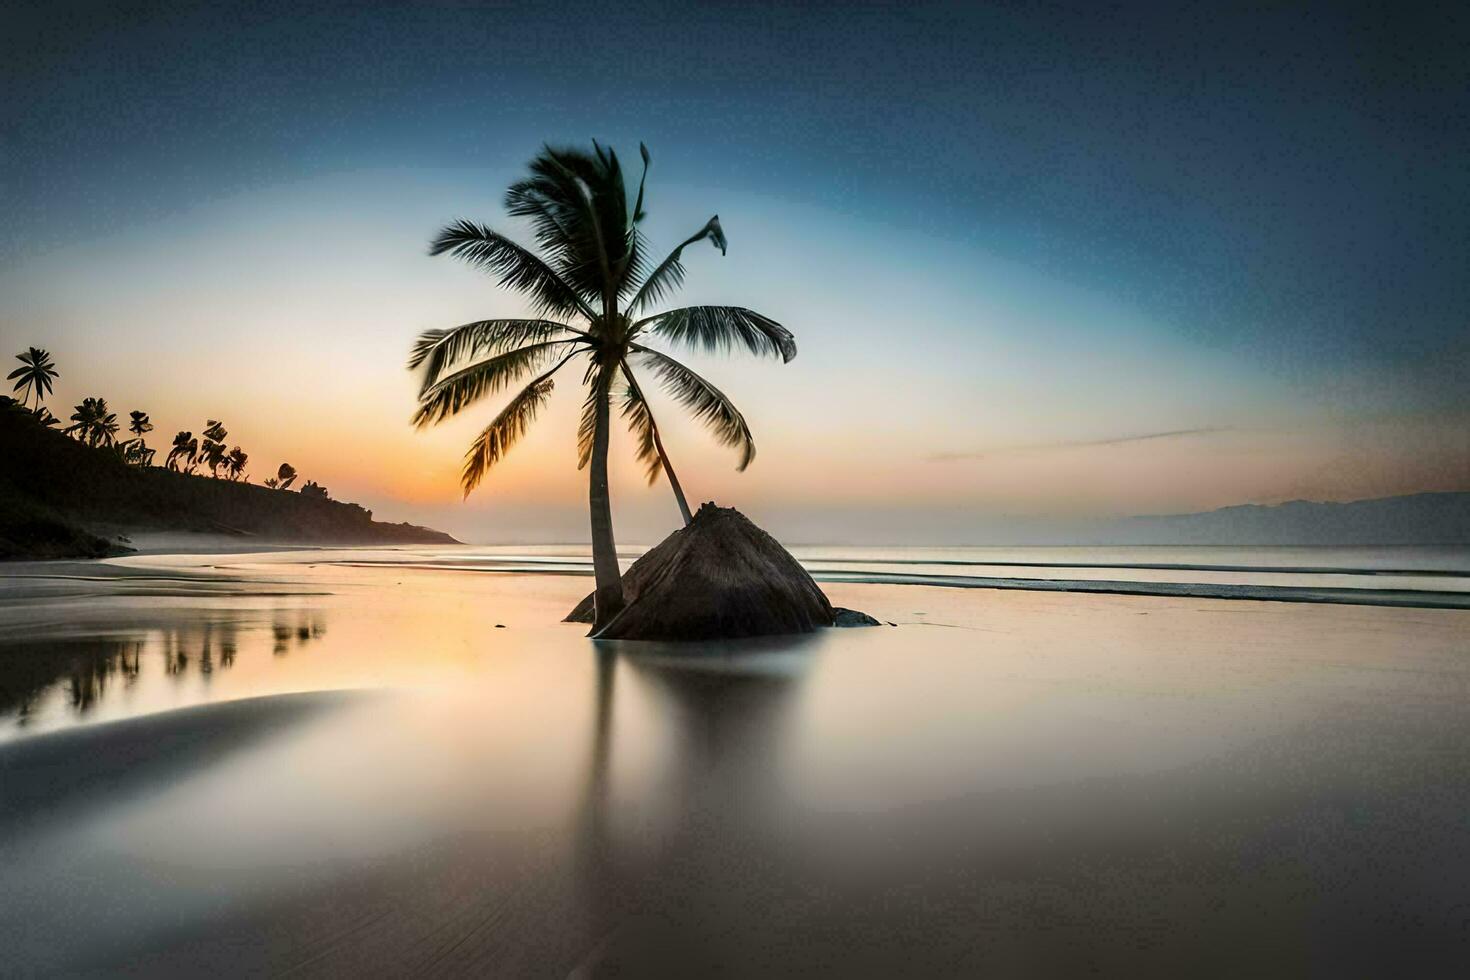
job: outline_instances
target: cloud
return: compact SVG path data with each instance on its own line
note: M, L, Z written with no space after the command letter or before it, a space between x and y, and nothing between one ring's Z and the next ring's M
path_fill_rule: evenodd
M997 455L1042 452L1084 448L1124 445L1150 441L1207 435L1233 431L1233 427L1203 427L1136 434L1092 440L1081 440L1002 447L988 450L967 452L945 452L933 454L926 458L932 462L946 462L978 460Z

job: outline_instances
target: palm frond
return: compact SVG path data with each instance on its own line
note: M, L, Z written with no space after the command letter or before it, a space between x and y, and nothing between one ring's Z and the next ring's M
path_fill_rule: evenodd
M624 382L622 404L622 413L636 439L636 459L644 465L647 483L651 485L656 482L663 469L655 434L656 428L651 410L629 366L624 361L621 366Z
M595 316L573 287L563 280L547 262L524 247L482 225L461 218L442 230L431 242L430 255L438 255L447 253L486 270L497 276L504 285L530 295L536 304L539 312L565 315L576 313L591 318Z
M630 344L631 348L650 366L666 392L689 409L696 419L706 425L721 443L736 449L741 455L736 470L743 471L755 457L755 443L743 415L725 395L707 381L678 361L662 353L637 344Z
M578 455L577 468L581 470L586 468L590 461L595 437L597 390L594 386L589 386L582 405L577 434L577 447Z
M547 371L516 395L476 439L465 456L461 480L465 498L476 488L488 470L501 460L525 432L554 389L554 380Z
M530 342L550 340L567 333L581 335L580 331L558 322L540 319L492 319L477 321L446 330L431 330L423 332L412 347L407 366L411 370L424 366L421 394L436 383L444 369L467 358L502 353L514 347Z
M714 215L701 230L687 239L674 249L669 255L644 281L628 305L629 316L635 314L641 309L660 300L676 291L684 281L685 273L681 260L683 248L707 238L725 255L727 244L718 216Z
M511 350L467 366L451 374L424 391L420 398L420 403L411 420L414 426L421 429L452 416L487 395L494 394L543 365L545 361L575 341L560 340L542 342ZM566 358L577 352L575 347Z
M774 320L746 308L719 306L696 306L675 309L647 318L635 325L635 334L640 329L646 329L672 342L713 352L725 353L740 346L758 356L779 356L787 363L796 356L797 349L793 334Z
M594 141L592 154L580 149L545 147L529 165L530 176L510 186L505 199L507 210L515 216L530 218L539 245L560 274L587 301L595 306L612 289L620 295L628 291L630 270L643 268L632 226L622 171L616 153Z

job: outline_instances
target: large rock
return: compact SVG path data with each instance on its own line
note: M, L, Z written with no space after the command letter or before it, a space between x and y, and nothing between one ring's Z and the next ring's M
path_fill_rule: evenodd
M689 525L675 532L636 561L622 577L626 607L595 636L608 639L699 640L811 632L834 623L834 609L808 572L773 538L734 509L704 503ZM566 617L569 622L593 622L593 600L590 594Z

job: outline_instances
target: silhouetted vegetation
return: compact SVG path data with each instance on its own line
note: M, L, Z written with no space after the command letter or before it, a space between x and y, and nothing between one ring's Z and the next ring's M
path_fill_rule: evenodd
M264 485L272 489L288 490L297 477L297 473L294 467L288 463L282 463L279 468L275 477L268 478L264 481Z
M240 480L244 475L245 468L248 462L248 454L244 453L239 446L235 446L226 457L225 464L231 480Z
M142 466L151 466L155 454L154 450L148 447L144 437L154 429L147 412L135 410L130 413L129 432L135 437L124 446L124 457L127 462Z
M166 466L172 470L180 470L187 473L192 473L197 465L199 457L199 446L198 441L190 431L179 431L174 438L171 450L166 459Z
M110 447L114 445L119 426L115 414L110 412L105 398L87 397L75 410L71 416L72 425L62 431L73 436L92 447Z
M208 466L213 476L218 477L220 467L226 463L227 452L224 440L229 434L220 421L208 420L199 449L199 455L203 464Z
M239 445L226 450L227 430L219 420L207 419L202 442L189 431L177 432L165 461L167 475L127 476L127 470L151 470L155 453L144 437L155 428L147 411L131 410L127 427L132 438L118 443L120 424L103 397L88 397L75 407L70 424L58 434L49 430L58 422L41 403L59 375L47 350L32 347L16 356L22 365L7 376L24 400L0 397L0 451L8 466L0 475L0 558L99 557L125 551L92 530L124 528L211 531L311 540L453 542L446 534L406 524L394 525L372 522L370 512L356 505L331 501L325 489L310 481L300 494L272 495L270 504L260 497L207 490L190 477L201 463L224 482L248 482L249 455ZM294 467L283 462L269 489L289 489L298 477ZM278 496L293 498L296 504L274 499Z
M737 348L790 361L797 352L792 334L770 318L742 307L692 306L651 313L650 309L680 288L686 274L681 260L684 248L707 239L724 253L727 244L717 215L653 266L641 227L649 153L640 145L644 173L631 206L617 154L593 142L593 151L546 148L529 163L530 176L510 186L504 201L510 215L530 219L541 255L482 225L463 219L443 229L430 246L431 255L449 254L480 267L533 301L539 318L479 320L453 329L424 332L413 348L408 367L424 371L415 426L430 426L509 386L531 378L473 443L465 458L461 483L467 496L523 434L552 393L554 374L574 359L583 359L586 394L578 434L579 468L590 466L589 499L599 627L623 606L607 482L607 460L611 402L616 394L650 481L666 473L687 525L690 513L634 367L647 369L664 390L740 454L737 469L745 469L756 453L744 416L723 393L676 359L646 344L655 338L677 346L724 352Z
M15 357L23 365L8 374L6 379L15 381L13 391L22 393L22 405L28 407L30 398L34 397L36 401L35 411L39 413L42 409L42 402L45 396L51 394L54 379L59 377L48 351L33 346Z
M96 557L120 550L96 532L115 533L121 530L177 530L227 533L276 539L363 543L389 542L454 543L447 534L411 525L374 522L370 511L351 503L332 501L322 495L276 492L260 486L188 475L172 469L176 456L170 452L170 468L130 466L119 452L48 429L33 411L6 397L0 401L0 457L7 462L0 469L0 558L45 557Z

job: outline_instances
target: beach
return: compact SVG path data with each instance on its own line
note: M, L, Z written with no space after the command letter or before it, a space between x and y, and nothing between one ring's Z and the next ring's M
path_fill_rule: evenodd
M594 643L561 618L590 587L583 556L564 549L409 548L138 555L98 562L17 563L4 569L0 618L0 973L27 975L438 975L534 976L863 974L1428 975L1470 963L1470 760L1470 612L1461 607L1463 552L1292 555L1260 556L881 554L877 563L838 549L802 554L833 601L895 625L715 644ZM1142 585L1308 589L1310 601L1146 594ZM1346 588L1399 594L1448 593L1409 605L1332 601ZM954 574L1008 579L1007 586L915 582ZM1133 593L1067 589L1089 581L1132 583ZM1016 579L1047 567L1045 584Z

